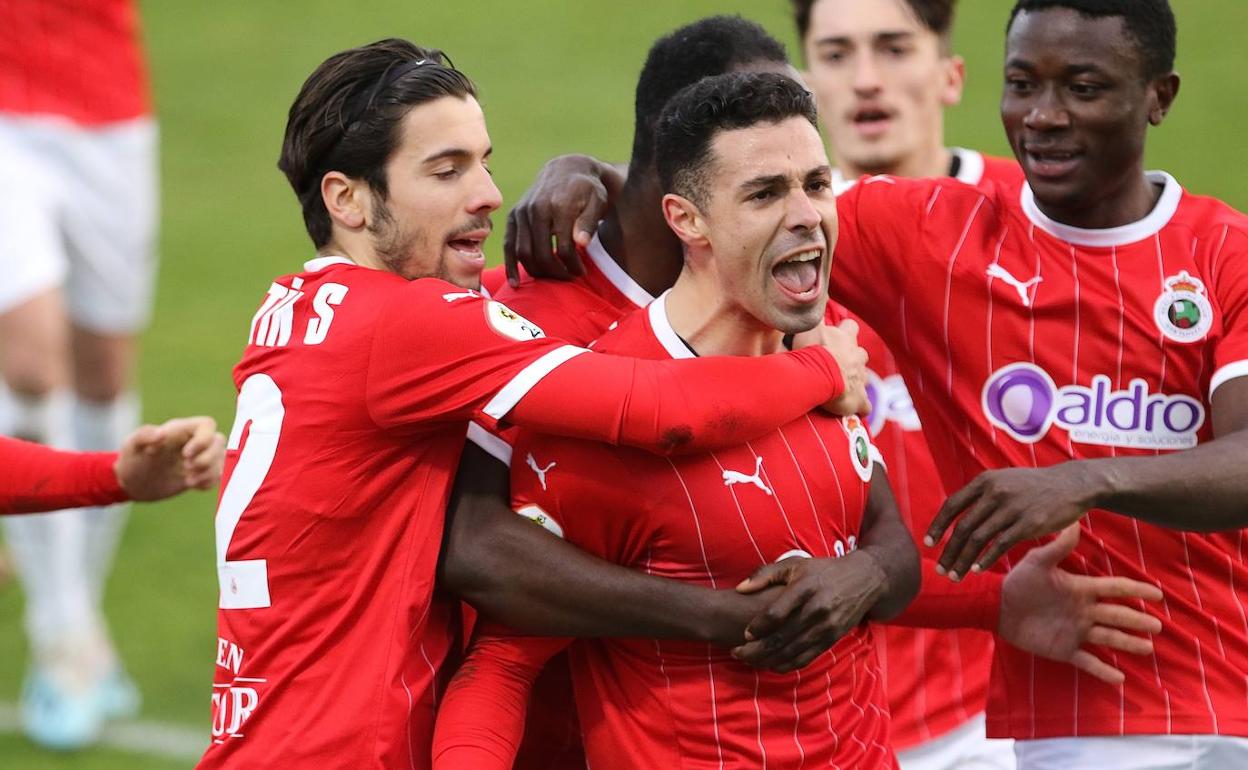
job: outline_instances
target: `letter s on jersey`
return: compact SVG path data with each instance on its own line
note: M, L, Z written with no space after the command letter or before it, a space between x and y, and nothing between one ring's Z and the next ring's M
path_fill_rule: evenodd
M310 318L304 339L305 345L316 345L322 343L327 336L334 317L334 307L341 304L348 292L348 287L335 283L326 283L320 287L313 301L313 310L317 316Z

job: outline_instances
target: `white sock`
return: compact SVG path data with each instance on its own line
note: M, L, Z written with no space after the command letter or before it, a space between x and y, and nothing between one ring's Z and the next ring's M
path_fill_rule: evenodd
M114 401L102 403L75 398L73 402L72 421L75 448L84 451L108 451L117 449L125 438L139 423L139 400L135 393L126 393ZM102 617L102 598L128 513L128 505L114 505L108 507L82 509L76 513L82 520L86 535L83 557L86 575L95 607Z
M42 658L65 637L79 633L88 634L97 626L96 615L82 556L87 536L80 516L65 512L28 516L3 517L3 528L18 576L26 595L26 629L36 658ZM59 447L67 447L73 442L69 421L69 400L66 394L56 393L44 398L25 398L8 392L3 433Z

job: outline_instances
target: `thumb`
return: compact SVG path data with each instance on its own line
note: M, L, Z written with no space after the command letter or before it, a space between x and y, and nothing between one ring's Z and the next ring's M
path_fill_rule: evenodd
M854 319L846 319L837 324L837 328L854 339L857 340L860 330L859 324Z
M787 585L791 579L790 567L786 562L791 561L787 559L780 562L765 565L757 570L748 578L736 586L736 591L745 594L755 593L776 585Z
M1043 546L1035 549L1031 552L1042 565L1050 567L1055 567L1073 553L1080 540L1080 525L1076 523L1063 529L1054 540Z
M143 425L134 430L126 440L126 445L132 448L136 451L144 451L157 445L165 438L165 432L163 428L152 425Z

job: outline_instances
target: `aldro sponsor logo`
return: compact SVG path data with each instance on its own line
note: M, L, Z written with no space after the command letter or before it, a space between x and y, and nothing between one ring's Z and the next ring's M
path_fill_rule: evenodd
M1139 378L1131 380L1125 389L1115 390L1109 377L1102 374L1094 375L1090 386L1075 385L1057 386L1047 372L1031 363L1015 363L997 370L986 380L981 397L982 408L989 422L1022 443L1038 443L1054 425L1067 431L1071 440L1078 443L1129 448L1177 450L1196 446L1198 432L1205 420L1205 410L1200 402L1188 396L1150 393L1146 382Z

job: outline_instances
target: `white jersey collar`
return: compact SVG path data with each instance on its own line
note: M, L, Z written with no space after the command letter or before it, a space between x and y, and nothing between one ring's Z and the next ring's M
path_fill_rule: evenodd
M655 301L655 298L631 278L609 254L601 242L599 235L596 231L586 250L588 257L609 282L627 298L639 308L645 307Z
M1021 194L1021 205L1027 218L1038 227L1053 236L1072 245L1087 247L1107 247L1122 246L1138 242L1156 234L1168 224L1177 210L1183 194L1182 186L1168 173L1161 171L1150 171L1145 174L1150 182L1163 185L1163 192L1152 211L1139 221L1113 228L1095 229L1079 228L1054 221L1040 210L1029 185L1023 184Z
M325 256L315 258L304 263L304 268L305 272L318 272L334 264L345 264L352 265L357 264L346 258L341 256Z
M985 167L984 156L979 152L958 147L949 148L952 155L956 156L959 161L959 168L955 178L959 181L972 186L978 186L983 178Z
M670 291L669 289L652 302L647 309L650 324L658 341L673 359L683 359L694 358L696 354L689 348L672 327L666 309L666 299Z

